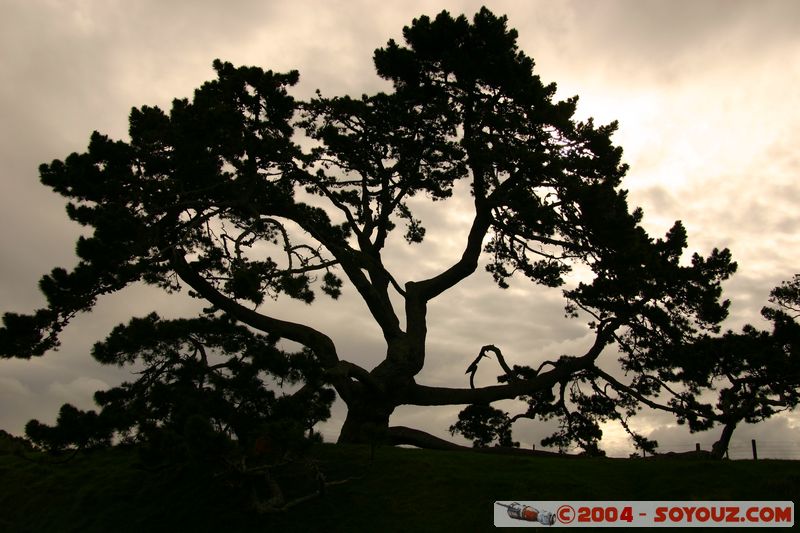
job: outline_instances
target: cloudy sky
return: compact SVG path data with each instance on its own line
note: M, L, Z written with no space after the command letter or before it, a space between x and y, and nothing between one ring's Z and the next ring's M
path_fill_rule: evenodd
M735 329L748 322L763 326L758 313L773 286L799 272L800 158L800 3L793 1L546 1L488 2L488 6L519 31L519 46L536 61L541 78L558 83L560 97L580 95L579 116L621 122L615 141L625 149L631 203L645 208L645 228L658 236L678 218L688 227L690 250L707 253L714 247L730 247L740 270L724 289L734 305L727 326ZM237 1L0 0L0 228L0 311L30 312L45 302L35 287L40 276L55 266L72 267L76 261L72 247L81 230L65 216L63 200L38 182L37 165L85 149L93 129L125 140L129 108L146 104L168 108L173 97L186 97L212 75L213 58L280 71L299 69L302 79L292 94L303 99L319 88L327 95L369 93L387 86L373 74L371 52L399 33L416 16L447 10L472 16L481 2ZM429 311L429 362L417 382L433 385L466 386L465 368L484 344L497 343L511 363L532 363L544 357L583 353L591 341L583 322L564 320L558 293L531 289L521 282L501 292L481 270L460 287L436 300ZM184 296L165 296L152 288L134 287L102 300L95 311L76 320L64 334L61 351L34 360L0 360L0 428L19 434L29 418L52 421L62 402L89 408L93 392L131 378L130 369L101 367L88 356L89 347L121 322L156 309L164 317L190 316L197 305ZM352 289L337 303L321 301L310 308L286 301L272 304L271 313L309 322L335 338L341 356L371 368L382 358L382 338ZM388 250L389 264L403 281L428 276L455 260L470 220L455 201L448 210L424 208L429 239L419 247L396 246ZM784 415L757 426L737 429L732 445L733 456L747 456L750 439L758 436L761 455L800 458L800 415ZM662 450L686 450L713 442L719 430L692 436L675 426L669 416L644 414L635 425L662 444ZM420 427L445 438L459 407L398 408L391 423ZM627 455L632 448L619 428L606 427L603 445L610 455ZM529 447L552 429L522 420L515 427L515 438ZM344 413L339 405L323 433L334 440ZM488 366L479 371L478 383L490 384L497 372Z

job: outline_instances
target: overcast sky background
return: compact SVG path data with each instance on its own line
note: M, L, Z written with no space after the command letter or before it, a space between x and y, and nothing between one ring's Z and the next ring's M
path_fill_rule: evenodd
M737 329L748 322L764 326L758 314L771 288L799 271L800 241L797 234L800 194L800 2L791 1L547 1L487 2L495 14L507 14L523 51L534 58L541 78L558 83L560 99L579 94L578 116L621 122L614 141L625 149L631 205L645 209L644 225L652 235L661 235L679 218L688 227L690 250L706 254L714 247L730 247L740 270L724 287L733 304L727 327ZM63 199L39 183L37 165L86 149L92 130L126 140L129 108L146 104L168 108L173 97L190 97L194 89L213 76L214 58L281 71L298 69L302 78L292 94L303 99L319 88L326 95L371 93L388 87L373 72L372 53L417 16L446 10L471 17L483 3L467 1L381 3L371 1L178 1L0 0L0 228L0 311L31 312L45 302L36 287L40 276L55 266L71 267L77 262L72 249L81 229L66 218ZM463 371L484 344L499 345L510 363L529 363L563 354L582 354L592 342L583 320L564 320L559 291L532 290L522 281L501 292L481 270L461 286L435 301L430 310L428 362L417 382L433 385L469 386ZM52 423L62 402L90 408L92 393L133 377L128 369L102 367L88 356L90 347L119 323L155 310L165 317L190 316L199 305L183 296L167 296L152 288L135 287L102 299L93 313L79 317L64 333L61 351L34 360L0 360L0 428L20 435L31 417ZM265 312L311 323L335 338L340 356L371 368L383 357L382 337L351 288L335 304L321 296L311 308L293 302L268 302ZM390 248L388 264L403 282L436 273L458 257L470 220L457 199L447 208L422 206L429 235L423 246ZM760 455L800 458L800 414L789 414L755 426L740 427L734 435L732 455L747 457L750 438L758 438ZM647 413L633 425L661 443L661 451L693 449L696 441L708 447L720 430L690 436L667 415ZM446 438L460 407L400 407L391 424L416 426ZM515 438L528 448L553 429L523 419L515 425ZM608 426L602 444L610 455L625 456L633 449L620 428ZM335 439L344 411L339 404L323 432L329 440ZM478 384L491 384L498 372L487 361L478 373ZM614 367L612 353L603 357L605 367Z

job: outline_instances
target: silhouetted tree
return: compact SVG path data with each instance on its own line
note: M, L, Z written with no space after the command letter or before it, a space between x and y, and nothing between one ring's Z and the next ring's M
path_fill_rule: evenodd
M7 454L15 454L29 451L33 451L34 447L32 443L28 439L13 435L4 430L0 429L0 455Z
M736 427L742 422L755 423L766 420L777 413L794 409L800 402L800 324L796 321L800 314L800 275L772 290L769 301L775 306L762 308L762 315L773 323L771 331L762 331L748 324L740 332L728 331L720 336L703 335L691 342L664 346L662 350L629 371L633 379L624 380L597 368L588 371L582 378L591 392L576 402L580 415L589 416L596 428L598 420L621 419L639 447L652 452L657 444L631 432L626 422L644 405L675 414L679 424L687 424L691 432L708 430L717 425L723 426L720 436L711 449L711 457L724 458ZM579 442L586 432L580 428L563 430L561 435L565 442Z
M324 386L322 374L309 351L290 354L276 348L277 338L255 333L225 317L202 317L194 319L164 320L153 314L116 327L105 341L95 344L91 354L103 364L130 365L141 368L138 379L95 395L101 411L82 411L68 404L62 407L55 426L49 426L32 419L25 428L29 439L46 450L84 449L109 445L113 440L139 443L147 462L193 465L216 474L226 474L236 479L264 478L279 496L271 505L280 508L282 495L270 472L276 466L299 459L307 445L315 440L314 425L328 418L335 393ZM283 386L294 389L277 393Z
M762 331L750 325L745 326L740 333L729 331L719 338L704 338L684 352L676 363L679 369L674 377L689 386L689 391L670 403L678 408L679 422L687 421L691 430L706 430L716 423L722 426L721 436L712 448L712 456L720 458L725 455L735 428L742 422L753 423L765 420L777 413L794 409L800 402L800 324L796 321L800 313L800 275L771 290L770 301L775 307L764 307L761 314L772 323L771 331ZM712 405L698 396L708 389L717 391L716 403Z
M497 446L508 447L518 447L520 443L512 441L511 434L512 419L503 411L486 404L473 404L462 410L456 423L449 428L452 435L458 433L469 439L473 440L473 447L486 447L493 443Z
M289 354L275 347L277 339L255 333L225 317L164 320L154 313L116 327L105 341L95 344L91 354L103 364L134 365L142 368L137 380L96 394L96 401L102 408L100 413L80 411L69 405L63 406L55 429L33 421L28 424L27 432L32 441L57 449L70 445L84 447L93 441L82 442L80 436L94 436L98 443L110 441L112 435L122 438L145 439L154 432L184 435L190 430L205 427L212 433L231 437L244 449L252 448L256 439L270 438L276 445L282 437L270 431L270 426L291 424L298 425L300 435L328 416L334 392L324 387L321 373L308 352ZM274 381L284 385L294 385L297 391L276 395ZM62 430L62 437L50 432L56 429Z
M317 97L299 103L286 92L298 79L297 71L284 74L214 62L217 78L196 91L193 100L175 100L169 114L152 106L132 110L128 143L93 133L88 151L41 167L41 181L68 199L68 216L95 231L77 242L79 265L71 271L57 268L40 281L49 306L30 315L5 313L0 345L3 356L30 357L56 347L58 334L77 313L91 309L98 297L141 281L171 291L184 288L210 304L209 316L224 316L272 336L303 345L349 408L339 441L364 441L364 428L386 427L397 405L489 404L500 399L536 397L590 372L609 343L627 346L621 365L628 370L643 365L666 345L691 339L699 332L714 330L727 313L727 302L720 302L720 283L736 269L726 249L682 263L687 235L679 222L662 239L651 239L640 225L642 210L629 210L626 192L619 187L627 169L611 139L617 125L574 120L577 97L554 102L555 84L544 84L533 71L534 61L517 48L517 32L484 7L472 21L443 12L434 18L420 17L403 30L404 44L391 41L373 54L377 74L392 83L393 91L359 97ZM428 303L475 273L482 256L495 283L506 288L515 273L536 284L559 289L576 265L592 275L564 292L568 316L591 315L595 338L584 354L561 357L535 371L506 374L506 383L480 388L430 387L414 380L425 365ZM308 325L278 318L268 301L285 295L311 304L318 289L336 299L345 279L355 288L384 336L387 350L377 367L368 370L343 358L328 335ZM434 276L416 280L408 267L392 274L382 252L398 230L409 245L424 240L426 229L407 201L420 194L435 202L450 198L457 182L465 182L471 194L472 223L460 256ZM399 441L414 433L387 430L387 439Z
M33 419L27 423L25 429L27 438L38 446L53 452L60 452L66 449L73 448L84 449L107 446L111 444L113 433L113 425L106 424L106 419L100 417L96 411L83 411L70 404L65 404L61 407L55 426L49 426Z

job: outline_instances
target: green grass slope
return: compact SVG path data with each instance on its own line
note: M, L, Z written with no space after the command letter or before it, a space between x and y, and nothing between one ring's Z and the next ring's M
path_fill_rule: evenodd
M237 492L184 469L164 469L155 472L142 469L134 449L111 449L78 456L64 464L42 464L10 455L0 455L0 531L18 532L245 531L493 531L493 501L500 500L796 500L800 492L800 462L766 460L756 461L715 461L686 459L640 460L585 458L572 459L415 450L380 447L371 463L368 447L327 445L315 447L313 453L329 480L355 477L346 483L330 487L324 498L316 498L282 513L258 515L243 510Z

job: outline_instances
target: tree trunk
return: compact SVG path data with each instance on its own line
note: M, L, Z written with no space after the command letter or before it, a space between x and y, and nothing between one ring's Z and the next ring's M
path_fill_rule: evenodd
M358 382L348 381L346 394L339 390L341 396L347 405L348 411L338 439L338 443L355 443L378 444L387 442L390 416L398 405L407 403L408 390L415 385L413 377L419 369L409 363L411 351L405 338L389 342L386 358L365 376L361 376Z
M346 418L340 432L338 443L378 444L386 440L389 423L389 418L395 407L386 405L371 398L349 403Z
M711 453L711 457L715 459L722 459L727 451L729 446L732 435L737 425L737 421L733 421L727 423L724 427L722 432L718 441L713 444Z

